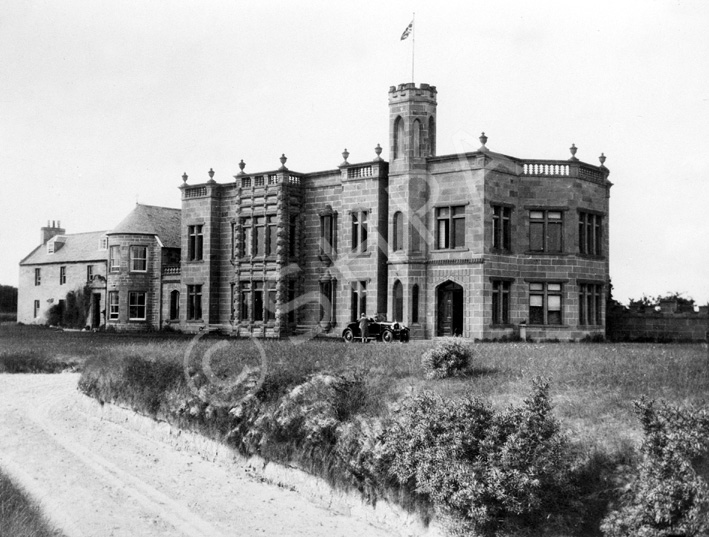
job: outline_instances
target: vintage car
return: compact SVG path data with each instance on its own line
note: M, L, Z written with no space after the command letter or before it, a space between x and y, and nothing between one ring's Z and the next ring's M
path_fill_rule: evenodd
M378 340L386 343L390 343L396 340L403 342L408 342L410 333L409 328L399 322L381 320L369 317L368 340ZM348 323L346 328L343 330L342 337L345 342L351 342L362 339L358 321Z

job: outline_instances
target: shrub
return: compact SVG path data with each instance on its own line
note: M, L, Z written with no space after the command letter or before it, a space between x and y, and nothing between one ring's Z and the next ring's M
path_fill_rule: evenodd
M566 439L560 432L558 422L552 417L547 384L536 379L533 394L519 407L497 412L481 400L469 397L454 401L426 392L412 399L400 410L384 434L384 464L389 466L389 472L403 485L413 485L418 492L429 497L440 514L452 521L454 531L492 535L498 532L538 526L543 521L548 525L554 516L569 508L574 492L571 482L571 458Z
M425 352L422 356L421 362L425 372L426 377L430 379L439 378L446 378L460 373L468 368L473 357L471 349L466 345L455 339L447 339L438 344L437 346Z
M619 503L602 522L601 529L607 537L638 535L645 537L664 537L674 535L693 536L704 536L709 534L709 487L706 480L709 451L709 412L689 407L681 407L642 399L634 403L643 428L644 438L642 449L643 460L621 496Z
M69 369L76 368L79 364L76 362L66 362L53 358L44 351L26 350L8 352L5 354L0 354L0 373L57 373Z

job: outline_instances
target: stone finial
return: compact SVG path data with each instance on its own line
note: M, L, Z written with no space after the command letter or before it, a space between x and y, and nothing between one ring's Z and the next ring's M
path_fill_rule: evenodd
M347 150L346 147L342 153L343 161L342 165L347 165L349 164L347 160L350 154Z
M184 172L182 176L182 179L184 183L186 183L188 179L188 176L186 172Z
M238 165L240 170L239 174L241 175L246 173L244 171L245 165L245 163L242 158Z
M599 157L599 162L600 160L601 166L599 167L605 167L604 164L606 160L606 157L603 152Z
M381 158L380 156L382 152L382 149L379 142L375 148L375 152L377 156L376 159L377 160L381 160Z
M280 166L279 171L284 171L288 169L285 166L286 160L287 162L287 158L284 153L282 155L279 159L281 163L281 168Z
M208 173L208 174L210 178L209 182L214 182L214 180L213 178L215 173L211 167Z
M481 146L478 151L488 151L488 149L486 146L486 142L488 141L488 137L486 136L484 132L482 132L480 137L479 138L481 145Z
M577 150L576 145L572 143L572 145L569 149L571 153L572 157L568 160L573 161L578 161L578 158L575 157Z

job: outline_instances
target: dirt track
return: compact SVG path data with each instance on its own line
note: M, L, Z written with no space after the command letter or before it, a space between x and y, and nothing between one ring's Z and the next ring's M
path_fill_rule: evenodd
M50 518L70 537L235 536L382 536L390 534L359 519L328 511L315 505L292 491L259 481L222 462L209 461L88 412L84 397L76 389L78 375L0 375L0 466L19 481L40 502Z

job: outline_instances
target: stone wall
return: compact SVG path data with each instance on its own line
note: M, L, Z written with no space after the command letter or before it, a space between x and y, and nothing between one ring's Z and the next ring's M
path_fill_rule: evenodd
M609 315L607 326L607 337L613 341L655 341L660 342L683 341L705 341L709 330L709 315L705 312L664 313L652 311L648 312L618 310Z

